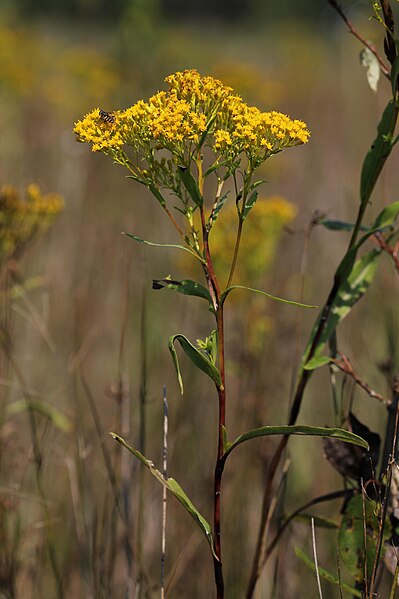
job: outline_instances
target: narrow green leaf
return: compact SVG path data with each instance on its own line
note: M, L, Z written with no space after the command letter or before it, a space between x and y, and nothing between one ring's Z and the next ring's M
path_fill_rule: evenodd
M213 226L217 219L218 215L220 211L224 205L230 192L228 191L220 198L219 199L216 204L210 215L208 222L208 229L209 229Z
M171 244L152 242L143 239L139 237L132 234L126 232L122 232L122 234L140 243L151 246L158 247L162 247L175 248L183 250L188 252L201 262L205 263L205 261L197 254L190 249L184 246L177 244Z
M227 455L237 446L246 441L254 438L275 435L292 435L315 436L320 437L335 438L345 442L354 444L369 449L368 443L359 436L349 431L337 428L319 427L303 425L279 425L275 426L266 426L251 430L239 436L233 442L229 444L228 450L224 453L223 458L226 459Z
M235 289L242 289L254 292L265 296L271 299L284 303L296 306L307 308L318 308L314 305L310 305L290 300L287 300L260 290L240 285L233 285L225 290L221 295L220 300L222 304L227 297L230 292Z
M325 569L319 566L318 568L318 572L321 577L333 584L340 586L344 590L352 595L352 596L362 598L363 596L361 592L353 588L346 584L339 581L335 576ZM314 572L316 572L316 568L314 562L299 548L295 547L294 551L297 557L308 567Z
M162 207L166 207L166 201L159 190L154 184L150 182L147 185L150 190Z
M57 409L42 400L28 400L22 399L13 402L7 405L6 410L7 415L11 416L25 411L32 410L48 418L55 427L64 432L69 432L72 428L72 424L69 418Z
M161 289L165 288L174 290L182 294L186 295L199 297L205 299L212 306L212 300L209 291L204 286L197 282L188 279L177 281L167 277L166 278L157 280L158 279L153 280L153 289Z
M254 190L251 195L246 202L244 208L242 215L242 220L246 219L250 211L254 206L257 200L258 196L258 191Z
M156 479L172 493L194 520L203 532L209 544L213 556L217 559L215 552L212 534L210 526L207 521L195 507L178 482L172 478L165 478L160 471L156 469L153 463L144 456L137 450L127 444L125 440L115 433L111 432L109 435L127 449L131 453L145 466Z
M179 342L183 350L193 363L213 380L217 386L221 386L221 378L218 370L206 356L193 345L191 343L186 337L180 334L176 334L169 338L169 347L175 367L182 395L184 391L182 379L177 355L174 344L177 340Z
M399 202L394 202L383 209L376 219L372 226L368 229L366 234L361 237L361 238L355 246L359 249L364 242L372 235L378 231L379 231L394 224L397 217L399 213Z
M373 281L377 268L377 260L381 253L380 249L375 248L356 261L347 277L343 279L332 306L328 317L314 352L313 358L319 357L329 339L337 327L350 312L353 307L364 295ZM314 326L306 349L303 356L302 363L302 368L308 361L308 354L318 327L322 313L320 313Z
M331 362L331 358L328 356L318 356L320 357L315 357L308 361L304 366L304 370L309 370L309 371L317 369Z
M330 230L339 231L352 231L354 228L354 224L336 220L321 219L317 221L317 225L321 225ZM361 230L367 230L367 228L362 225Z
M199 189L197 182L187 167L180 166L178 170L183 183L190 196L195 204L199 206L203 206L204 200L202 195Z
M364 205L368 202L376 182L387 159L391 151L394 132L398 116L398 108L394 100L389 100L377 129L377 136L371 146L371 148L366 155L362 168L360 186L360 192L361 204Z

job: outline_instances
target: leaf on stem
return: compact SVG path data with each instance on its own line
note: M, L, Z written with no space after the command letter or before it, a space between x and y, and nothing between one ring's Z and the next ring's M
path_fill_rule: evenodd
M124 439L118 435L112 432L110 432L111 437L117 441L138 459L146 467L155 478L173 494L195 521L205 535L210 547L213 556L217 559L215 552L212 534L210 526L207 521L195 507L178 482L172 478L165 478L160 471L156 469L152 461L149 460L138 451L126 443Z
M243 222L247 217L250 211L254 206L257 200L258 196L258 191L254 190L246 202L243 210L242 217Z
M368 201L371 195L373 189L382 169L391 151L393 136L398 116L398 108L394 100L389 100L377 129L378 133L376 138L372 144L370 149L366 155L363 165L361 174L360 191L361 204L365 205Z
M153 183L149 182L147 185L150 190L162 207L166 207L166 201L159 190Z
M310 305L290 300L287 300L260 290L240 285L234 285L227 288L221 295L220 300L222 304L227 297L229 293L235 289L242 289L254 292L265 296L276 301L296 306L307 308L318 308L314 305Z
M162 247L175 248L183 250L188 252L194 256L198 260L205 263L205 261L197 254L187 247L177 244L172 244L153 242L148 241L141 238L132 234L126 232L122 232L122 234L140 243L151 246L158 247Z
M373 281L377 267L377 260L381 253L380 249L373 249L356 261L347 277L343 279L332 305L324 327L314 351L313 358L318 358L327 342L340 322L349 314L352 308L364 295ZM307 359L310 348L312 346L314 337L318 330L322 312L318 318L312 331L307 347L303 356L302 368L307 363ZM346 256L350 255L352 258L352 251L349 251ZM342 268L343 262L339 268Z
M197 282L188 279L177 281L179 280L173 280L168 277L162 279L153 279L153 289L157 290L166 288L174 290L182 294L186 295L199 297L205 299L212 307L212 300L209 292L204 286Z
M309 370L309 371L317 369L331 362L331 357L327 356L319 356L313 358L307 362L304 366L304 370Z
M359 436L347 430L336 428L308 426L304 425L281 425L277 426L267 426L254 429L237 437L235 441L227 443L227 449L221 458L226 459L230 452L237 446L246 441L254 438L275 435L292 435L315 436L329 438L335 438L348 443L352 443L368 449L369 447L366 441Z
M319 566L318 568L318 572L321 577L333 584L340 586L344 590L351 594L352 596L362 598L363 594L359 591L340 581L335 576L325 569ZM314 572L316 572L316 568L313 560L304 552L295 546L294 551L297 557L309 568Z
M190 196L195 204L200 207L203 206L204 200L202 195L199 189L197 182L187 167L180 166L178 170L183 183Z
M219 371L205 355L200 351L184 336L180 334L176 334L169 338L169 347L176 371L182 395L184 391L183 382L176 350L173 344L177 341L179 342L183 350L193 363L209 377L213 380L219 388L221 385L221 377Z

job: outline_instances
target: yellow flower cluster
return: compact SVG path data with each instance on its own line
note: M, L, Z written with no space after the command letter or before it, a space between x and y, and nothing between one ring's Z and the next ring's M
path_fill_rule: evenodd
M26 189L24 198L15 187L9 186L0 187L0 261L13 257L23 249L25 245L36 233L45 231L52 223L54 219L62 210L64 203L60 195L53 193L43 194L37 184L31 184Z
M140 153L136 168L144 157L150 165L154 150L167 149L184 163L185 159L190 160L195 150L199 150L203 145L211 148L219 161L223 161L227 167L243 154L251 163L251 167L256 167L270 156L288 147L306 143L310 135L305 123L277 112L263 112L244 103L240 96L234 95L233 90L212 77L202 77L196 70L189 70L166 77L169 90L159 92L150 98L148 102L140 101L124 111L118 111L110 122L103 119L98 108L75 124L75 131L80 141L92 143L92 149L116 156L120 155L124 146L133 146Z
M100 109L96 108L85 116L82 120L76 123L74 130L77 135L78 141L83 142L92 143L92 150L107 153L113 150L117 150L123 147L126 142L126 135L125 126L120 126L117 113L113 113L111 118L106 120L102 117Z

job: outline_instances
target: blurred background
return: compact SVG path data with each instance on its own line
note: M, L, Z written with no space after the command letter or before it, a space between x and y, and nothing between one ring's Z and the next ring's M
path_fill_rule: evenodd
M64 208L55 221L2 267L2 349L0 379L0 598L94 597L159 597L162 490L156 481L109 437L108 430L122 434L160 467L162 450L162 387L166 385L169 404L169 475L177 479L203 515L211 521L213 467L216 454L216 396L210 382L181 357L186 393L181 398L167 346L168 338L179 331L193 340L207 336L214 324L201 301L151 289L152 279L195 277L192 265L176 251L141 246L120 234L123 230L156 242L177 242L175 233L149 194L133 182L112 161L75 142L72 124L96 106L106 110L126 107L164 88L164 77L180 69L195 68L232 86L247 102L265 110L278 110L305 121L313 134L308 144L268 160L260 175L268 180L249 219L238 269L240 282L275 294L321 306L326 299L336 267L348 243L347 234L310 226L315 213L352 223L357 210L360 167L390 93L387 82L381 80L377 94L370 90L359 57L361 47L325 1L262 2L258 0L186 2L175 0L2 0L0 14L0 186L13 185L21 196L28 185L36 183L43 193L56 192L64 197ZM295 371L317 313L238 293L227 306L227 385L229 396L228 427L230 439L255 426L285 423ZM245 593L258 527L267 464L278 440L273 438L246 443L229 459L224 478L223 521L226 598L241 599ZM398 334L397 307L398 283L390 261L385 257L367 300L358 304L338 332L339 348L350 358L359 376L382 394L390 395L389 375L398 365L392 342ZM179 504L171 497L168 504L166 573L168 598L213 597L213 568L206 542ZM311 552L309 525L296 522L285 536L258 585L256 598L317 596L315 576L294 556L294 545ZM291 464L286 484L284 509L287 513L318 495L342 488L342 481L325 460L320 440L300 438L289 441ZM298 423L335 426L328 371L323 368L313 375ZM341 395L365 424L382 434L386 415L383 407L337 374ZM358 29L382 51L383 31L371 17L370 2L347 0L343 6ZM394 201L399 179L395 153L382 175L367 216L368 223L387 204ZM318 562L336 573L335 531L318 531ZM337 502L313 510L338 520L341 505ZM338 590L324 583L324 599L338 597ZM218 260L220 279L226 280L226 265ZM215 233L215 253L222 243ZM25 408L35 400L35 414Z

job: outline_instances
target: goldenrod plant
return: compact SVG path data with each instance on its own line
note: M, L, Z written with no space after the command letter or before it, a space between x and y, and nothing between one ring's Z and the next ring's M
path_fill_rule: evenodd
M367 443L358 435L342 429L300 425L280 426L267 425L245 432L231 441L226 428L227 394L225 375L224 310L227 298L236 289L247 290L298 308L315 308L302 303L285 299L235 282L237 262L246 221L258 199L258 189L263 182L255 177L259 167L274 156L287 149L307 143L310 136L307 124L276 111L264 112L253 106L248 106L234 90L213 77L200 75L196 70L186 70L166 77L167 90L158 92L147 101L140 100L128 109L109 112L97 107L74 125L78 141L90 143L94 152L101 152L129 171L128 177L148 188L178 234L180 241L169 245L189 253L199 264L203 273L203 282L169 277L154 280L153 288L157 290L165 288L204 299L215 320L215 327L206 338L194 344L180 332L170 337L169 346L182 394L183 379L175 346L177 342L193 364L213 381L218 401L217 452L214 468L213 499L213 527L199 512L178 482L163 475L148 458L132 447L116 433L110 434L147 467L153 476L173 494L194 519L206 537L213 558L216 593L217 599L225 597L222 561L222 532L221 528L222 478L226 461L235 448L249 440L270 435L309 435L340 439L367 448ZM222 286L212 253L212 238L229 212L234 207L236 222L235 239L230 253L227 280ZM128 232L135 241L151 245L168 245L144 240Z

